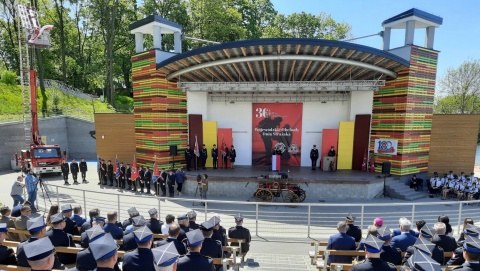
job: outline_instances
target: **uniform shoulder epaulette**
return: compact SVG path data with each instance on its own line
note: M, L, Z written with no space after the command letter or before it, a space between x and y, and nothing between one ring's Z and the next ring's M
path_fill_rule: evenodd
M205 258L213 260L213 258L209 257L211 256L201 255L202 256Z
M395 267L395 265L393 263L389 262L386 263L389 265Z
M216 243L222 245L222 242L219 240L215 240Z

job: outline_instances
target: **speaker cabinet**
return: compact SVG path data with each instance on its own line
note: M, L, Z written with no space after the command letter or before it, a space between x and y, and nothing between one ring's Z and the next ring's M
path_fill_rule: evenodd
M382 165L382 174L390 175L388 174L390 174L391 166L391 162L383 162Z
M170 145L170 156L176 156L177 154L177 145Z

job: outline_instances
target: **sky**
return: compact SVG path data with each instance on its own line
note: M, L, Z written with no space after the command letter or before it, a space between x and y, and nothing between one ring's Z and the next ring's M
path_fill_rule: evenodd
M329 13L337 22L346 22L352 26L352 33L354 37L359 37L377 33L383 30L381 24L385 20L412 8L416 8L443 18L443 23L435 32L434 50L440 51L437 72L437 82L446 72L449 67L457 68L465 61L480 59L480 0L462 0L458 1L446 0L368 0L345 0L341 1L327 0L271 0L275 8L279 13L286 14L305 12L317 15L321 12ZM355 41L356 43L382 49L382 39L379 35ZM403 46L405 32L401 30L392 30L391 48ZM425 31L420 29L415 32L415 45L424 46Z

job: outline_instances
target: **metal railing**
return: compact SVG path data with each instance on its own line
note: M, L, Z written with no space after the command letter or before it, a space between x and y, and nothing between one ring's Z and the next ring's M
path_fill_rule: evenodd
M50 197L53 204L63 205L67 203L81 205L86 216L91 208L99 208L105 217L107 211L118 210L118 221L127 219L127 208L136 207L142 215L148 218L148 209L157 208L161 220L168 214L178 215L183 214L193 209L197 212L197 221L200 223L212 217L215 212L221 215L222 225L229 227L235 225L234 215L241 213L245 217L244 226L250 229L251 233L262 238L269 239L295 240L304 239L324 240L336 232L336 224L340 221L345 220L345 216L350 213L357 217L356 224L364 231L373 221L377 217L381 217L386 225L393 229L398 227L398 220L401 216L411 220L413 224L418 220L422 219L432 226L437 220L440 215L448 215L455 234L459 234L463 226L463 220L468 217L478 219L480 212L478 205L480 201L445 201L430 203L394 203L390 204L380 203L354 204L345 203L341 204L323 203L271 203L238 201L190 199L186 198L170 198L132 194L120 194L116 193L82 190L74 186L68 187L45 183L46 191ZM42 202L42 192L39 191L39 205L48 209L51 204L46 200ZM200 205L201 201L205 202L205 206Z

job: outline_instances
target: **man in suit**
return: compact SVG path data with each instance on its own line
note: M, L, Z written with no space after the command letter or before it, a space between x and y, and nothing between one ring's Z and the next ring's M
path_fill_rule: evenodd
M204 239L203 235L199 229L187 232L188 244L190 251L184 256L179 259L177 267L177 271L189 271L193 270L198 271L213 271L214 269L213 260L207 256L201 255L200 251L202 247L202 243Z
M347 223L343 221L337 223L337 229L339 233L331 236L328 241L326 249L329 250L355 250L355 242L354 238L346 234L348 227ZM348 256L340 256L330 255L327 261L328 266L331 262L338 263L352 263L352 257Z
M351 215L353 214L348 214L346 217L346 221L348 228L346 234L353 237L355 240L355 242L360 242L360 241L362 238L362 232L360 228L359 227L354 225L354 223L355 217Z
M383 241L372 235L369 235L364 242L365 248L366 260L362 263L353 266L351 271L395 271L396 269L394 265L388 263L381 259L380 255L381 255L383 245Z
M73 215L71 218L76 224L77 227L81 227L86 221L86 219L82 217L83 213L82 207L79 205L78 205L73 208Z
M62 230L66 233L73 235L80 235L76 222L75 222L70 218L72 215L73 209L71 205L72 204L66 204L61 207L62 213L64 217L65 221L65 228Z
M213 147L211 151L212 158L213 164L213 169L217 169L218 165L218 150L215 143L214 145L213 143Z
M312 164L312 170L316 170L316 166L319 155L318 148L317 150L316 145L313 145L313 147L310 152L310 157Z
M68 161L67 163L66 159L63 159L63 163L61 165L61 169L63 176L64 181L64 185L70 185L68 181L69 170L70 172Z
M180 228L178 224L174 222L169 225L169 226L167 239L162 240L157 242L157 246L160 246L165 245L169 243L173 243L179 255L184 255L188 252L187 251L184 244L180 241L179 242L178 237L180 233Z
M409 246L406 251L403 261L404 265L416 250L421 250L426 253L430 255L433 259L441 265L443 265L444 261L443 253L444 255L444 250L431 242L434 234L432 230L426 225L421 228L419 236L413 246Z
M17 263L14 250L13 249L3 245L4 240L6 239L7 235L8 228L6 223L0 223L0 264L7 265L16 265Z
M445 224L441 222L436 222L433 228L436 234L435 235L432 240L432 242L442 248L443 248L444 252L453 252L458 246L456 240L452 237L445 234L446 232L446 226ZM450 259L446 259L447 261Z
M393 236L391 244L393 248L398 248L403 252L405 252L408 247L414 245L417 239L417 238L410 233L411 228L412 224L408 219L402 219L401 222L400 226L401 234L394 237Z
M251 241L251 235L248 229L244 227L243 226L243 217L240 213L234 217L237 226L229 228L228 233L228 237L230 238L239 239L243 239L246 241L241 243L241 250L243 257L244 258L246 254L249 250L249 244ZM233 242L229 245L234 246L238 246L239 244L235 242Z
M153 234L148 227L144 226L133 231L137 245L137 247L134 251L126 252L123 258L123 262L122 271L135 271L139 270L146 271L155 271L153 263L153 255L151 249L152 244L153 240Z
M81 161L79 165L80 170L82 179L82 183L88 183L88 181L86 179L86 172L88 171L88 167L86 162L84 158L81 158Z
M124 234L122 228L121 228L116 224L117 220L117 211L111 211L107 213L107 216L108 222L103 228L106 233L110 233L115 240L120 240L122 239Z
M454 269L454 270L459 271L476 271L480 270L480 262L479 264L480 256L480 243L478 239L470 236L467 236L464 243L463 248L463 257L465 261L462 265Z
M73 181L74 179L74 184L79 184L77 180L79 170L79 166L75 159L74 158L70 164L70 172L72 173Z
M54 246L65 247L75 247L75 243L74 243L72 235L65 233L64 229L66 225L65 219L62 213L52 214L51 218L51 222L53 229L47 232L46 236L48 237ZM70 264L75 263L76 259L76 255L67 253L57 253L61 263L67 265L65 264Z
M148 212L150 216L150 219L147 220L147 227L155 234L160 234L162 233L161 228L163 224L163 222L158 219L158 211L154 208L153 208L148 211Z

